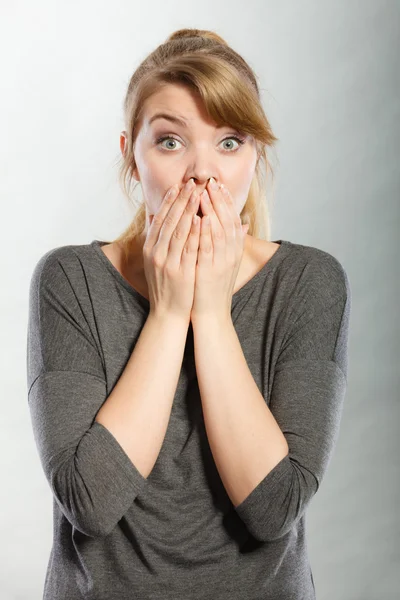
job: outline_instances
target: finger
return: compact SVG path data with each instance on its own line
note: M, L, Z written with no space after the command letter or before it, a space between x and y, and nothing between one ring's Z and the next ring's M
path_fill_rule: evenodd
M187 264L191 265L196 264L197 260L199 246L199 242L201 227L201 219L197 214L193 215L191 230L182 254L182 263L183 265Z
M241 227L241 220L240 215L237 210L233 199L228 188L224 184L220 184L220 189L222 198L227 209L230 213L233 219L236 231L238 232Z
M230 214L233 221L234 231L235 243L238 249L238 253L242 252L243 245L243 241L248 229L248 225L246 232L244 232L241 220L240 215L237 210L233 199L227 187L226 188L222 183L220 187L221 196L226 207Z
M175 192L174 185L171 194L167 194L160 208L154 216L149 234L149 240L150 244L158 243L165 251L169 246L172 234L178 223L192 193L197 186L191 178L180 191L178 185Z
M182 255L184 248L187 243L193 224L193 218L197 213L199 205L199 199L198 190L194 189L179 221L175 229L172 234L168 250L170 263L175 266L179 267L182 259Z
M211 235L211 222L209 217L210 216L206 215L201 218L201 224L199 244L199 249L198 260L200 264L212 264L213 258L213 243Z
M227 239L234 240L235 229L234 229L232 221L232 214L225 202L220 187L213 189L211 185L211 178L207 186L213 212L218 220L224 232ZM216 225L213 230L217 231ZM213 220L212 225L216 222Z
M166 215L175 201L179 193L179 186L176 184L169 189L165 195L161 204L156 214L149 216L150 225L146 240L144 245L147 247L153 246L157 240L163 222Z
M219 219L214 209L209 195L206 188L201 196L201 207L204 215L210 217L210 233L214 251L220 253L225 249L226 239L225 232L224 228Z

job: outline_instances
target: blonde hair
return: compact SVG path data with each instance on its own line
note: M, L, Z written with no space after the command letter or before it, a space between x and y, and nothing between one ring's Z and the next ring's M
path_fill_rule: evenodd
M244 59L237 53L215 32L191 28L176 30L142 62L131 77L123 104L126 135L125 155L120 158L119 182L124 193L130 202L130 189L136 164L134 157L134 146L140 125L144 105L147 99L167 84L175 83L186 86L199 94L209 115L219 126L227 125L253 136L257 149L258 161L245 205L240 215L243 224L249 223L248 235L270 241L270 226L269 211L265 200L268 170L273 174L273 170L267 157L266 148L274 146L278 139L274 135L261 103L256 76ZM113 241L121 246L127 259L129 255L131 242L146 229L146 207L143 201L139 206L132 221L122 234Z

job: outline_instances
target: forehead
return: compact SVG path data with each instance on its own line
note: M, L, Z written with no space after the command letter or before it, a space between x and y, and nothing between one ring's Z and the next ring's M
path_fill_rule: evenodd
M201 122L210 126L216 129L216 124L208 115L201 99L196 92L181 85L173 84L167 84L149 98L146 102L144 113L144 119L148 126L162 118L182 127L186 128Z

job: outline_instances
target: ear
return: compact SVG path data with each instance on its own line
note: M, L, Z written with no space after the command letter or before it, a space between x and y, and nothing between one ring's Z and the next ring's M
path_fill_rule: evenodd
M132 174L135 180L139 182L140 180L140 178L137 167L136 167L132 169Z
M125 157L127 150L127 145L128 141L127 137L127 133L125 130L121 132L120 137L120 147L122 155ZM140 178L139 173L137 167L134 167L136 168L132 169L132 174L134 178L136 181L140 181Z
M127 145L127 135L126 131L122 131L120 135L120 149L123 156L125 157Z

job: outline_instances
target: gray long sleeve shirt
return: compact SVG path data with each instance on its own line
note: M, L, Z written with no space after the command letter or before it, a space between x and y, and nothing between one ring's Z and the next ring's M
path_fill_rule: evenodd
M208 444L196 374L193 346L193 328L189 325L183 361L165 438L153 470L145 479L107 428L95 421L95 416L122 374L149 313L150 303L126 281L99 248L105 241L94 240L88 244L56 247L42 256L36 265L30 282L27 348L28 401L35 441L43 470L53 495L53 542L44 585L44 600L315 600L315 589L307 551L305 513L326 472L337 441L347 381L349 319L351 298L348 278L339 260L323 250L278 239L280 247L262 269L232 296L232 320L252 376L288 442L289 455L279 462L235 509L225 491Z

